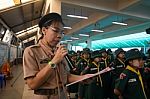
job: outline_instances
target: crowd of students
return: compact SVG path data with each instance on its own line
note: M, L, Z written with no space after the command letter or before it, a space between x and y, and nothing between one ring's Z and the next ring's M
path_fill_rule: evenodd
M142 52L137 49L133 49L126 51L128 52L125 51L121 48L119 48L113 52L109 48L108 50L104 49L93 51L92 51L88 48L84 48L83 51L76 51L78 52L73 51L69 51L69 55L74 65L74 68L72 68L71 73L79 75L91 74L99 72L104 69L108 67L112 68L114 69L110 71L97 76L93 78L92 77L92 82L88 83L82 83L82 82L68 87L68 91L71 93L76 93L76 98L79 99L150 99L150 84L147 82L150 82L150 51L147 52L147 57Z

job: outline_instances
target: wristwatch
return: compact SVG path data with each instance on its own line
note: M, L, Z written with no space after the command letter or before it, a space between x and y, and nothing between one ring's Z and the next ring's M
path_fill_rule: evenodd
M48 63L52 69L56 68L56 64L55 64L50 61L49 63L48 61Z

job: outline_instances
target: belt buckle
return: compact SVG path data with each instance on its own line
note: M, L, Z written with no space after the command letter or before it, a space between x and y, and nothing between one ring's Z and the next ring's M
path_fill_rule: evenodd
M58 95L58 89L56 87L54 90L54 94L53 92L54 95Z

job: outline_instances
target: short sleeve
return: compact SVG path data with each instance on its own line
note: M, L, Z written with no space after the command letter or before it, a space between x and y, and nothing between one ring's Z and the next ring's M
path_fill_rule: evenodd
M39 72L39 70L37 62L34 54L32 50L33 49L29 47L25 49L23 57L23 65L24 79L28 78L26 77L31 77L36 75L37 72Z

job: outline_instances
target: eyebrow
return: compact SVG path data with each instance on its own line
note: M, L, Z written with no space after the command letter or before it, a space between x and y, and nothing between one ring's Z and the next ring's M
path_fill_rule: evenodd
M63 28L59 28L54 26L55 29L60 29L58 30L64 31L64 29ZM52 27L53 27L53 26L52 25Z

